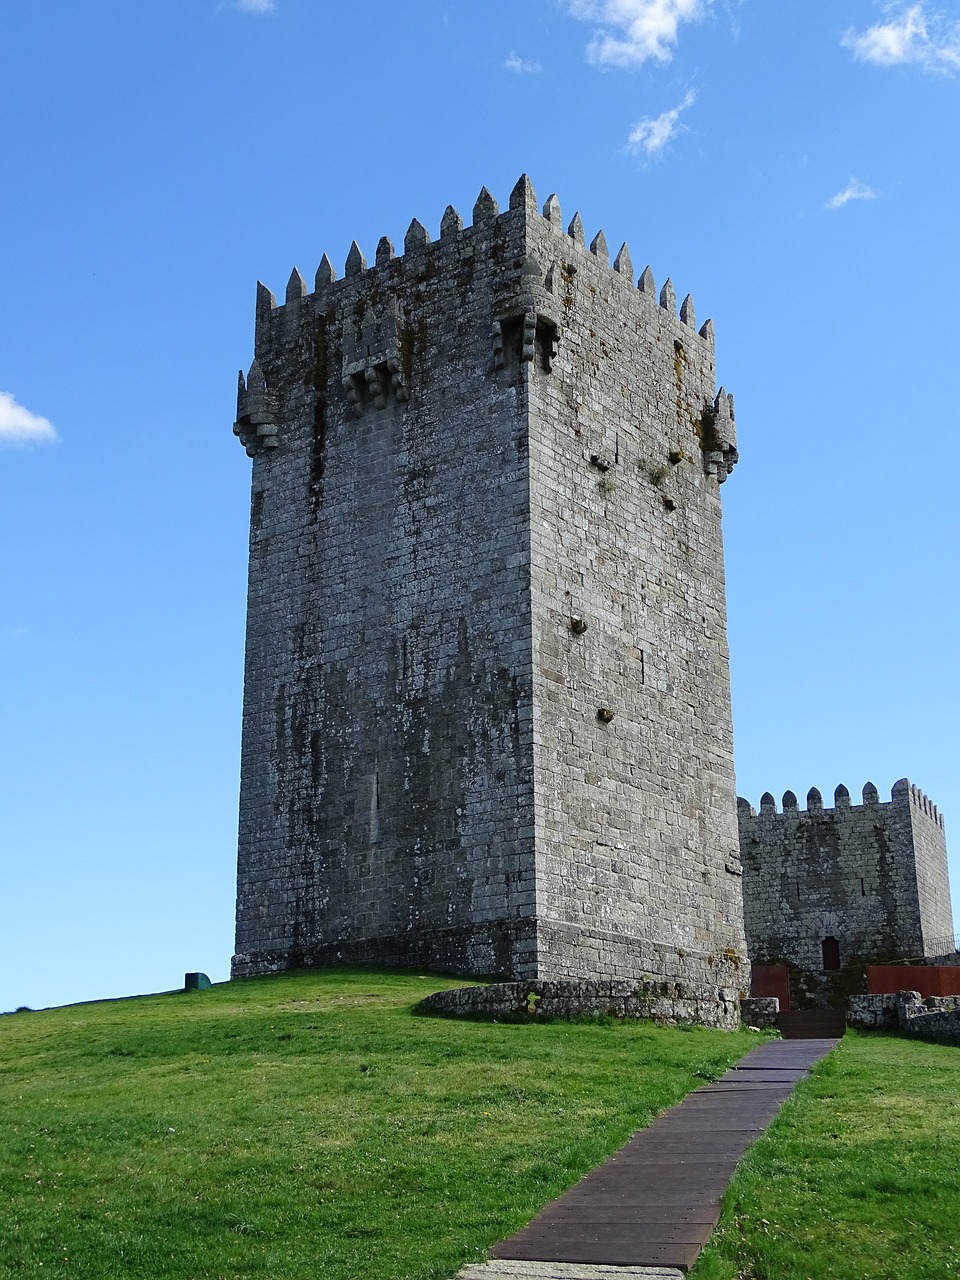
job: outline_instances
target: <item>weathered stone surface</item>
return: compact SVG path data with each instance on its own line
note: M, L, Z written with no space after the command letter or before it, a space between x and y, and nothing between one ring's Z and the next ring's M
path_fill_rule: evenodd
M444 990L425 998L418 1007L423 1011L457 1017L478 1017L528 1020L590 1016L607 1016L622 1019L651 1019L668 1024L695 1023L728 1030L736 1029L741 1022L737 988L696 987L677 982L596 981L534 981L496 984Z
M762 1029L773 1029L777 1027L780 1010L780 1003L778 997L748 997L742 999L740 1003L740 1014L742 1023L747 1026Z
M599 1264L503 1260L495 1260L491 1262L467 1265L458 1272L454 1280L683 1280L683 1272L674 1268L610 1266Z
M683 1272L674 1268L610 1266L599 1264L502 1260L495 1260L491 1262L467 1265L458 1272L454 1280L683 1280Z
M861 1029L899 1032L913 1037L952 1045L960 1045L960 997L921 997L920 992L905 990L892 994L852 996L849 1003L848 1021L850 1025Z
M485 190L467 229L452 224L434 244L415 222L400 258L363 265L355 252L347 276L289 307L259 305L256 337L263 439L244 398L237 421L253 467L235 975L330 961L368 959L508 978L655 980L699 989L747 989L734 796L719 486L735 460L731 398L717 398L713 346L581 242L536 208L528 186L503 214Z
M792 790L784 793L782 813L770 793L764 793L758 815L746 800L738 801L745 921L749 955L754 963L786 963L808 975L815 988L830 967L894 958L935 957L952 945L953 930L943 818L926 796L904 778L893 787L890 802L881 803L872 783L863 787L863 805L852 805L846 786L836 788L834 809L825 808L815 787L807 795L808 808L802 811ZM833 938L835 966L827 964Z

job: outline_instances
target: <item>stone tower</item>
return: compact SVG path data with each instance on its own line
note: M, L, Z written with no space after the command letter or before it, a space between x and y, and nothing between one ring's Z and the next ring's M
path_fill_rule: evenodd
M886 960L938 956L955 949L943 815L924 793L904 778L893 785L890 802L881 802L876 787L868 782L862 789L862 804L854 804L845 785L836 788L833 808L825 808L819 790L809 790L804 810L791 790L784 794L780 813L770 792L761 798L759 814L744 798L738 801L746 928L751 959L758 963L785 963L808 975L808 990L816 990L826 972Z
M602 231L587 249L579 214L564 232L555 196L539 212L531 184L521 177L503 214L484 188L468 225L448 207L436 241L414 220L399 258L385 237L371 266L354 243L341 281L324 255L312 294L295 270L281 306L259 286L254 365L240 384L236 432L253 459L235 976L334 960L377 960L473 974L541 978L648 977L709 987L743 988L747 980L734 786L719 487L736 460L731 397L716 391L712 323L697 330L689 296L679 310L669 280L657 296L649 268L636 286L626 245L611 264Z

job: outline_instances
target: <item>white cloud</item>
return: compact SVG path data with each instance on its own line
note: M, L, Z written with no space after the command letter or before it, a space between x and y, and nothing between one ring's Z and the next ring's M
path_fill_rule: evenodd
M250 13L270 13L275 9L274 0L237 0L236 6L240 11Z
M906 4L899 0L883 6L890 20L879 23L860 33L849 30L842 39L843 45L851 49L856 59L882 66L913 64L927 70L951 72L960 70L960 23L948 20L939 12L928 12L925 3Z
M686 128L680 122L680 114L694 103L696 96L695 91L689 90L681 103L655 117L645 118L635 124L629 134L626 149L631 153L645 152L648 158L658 154L678 131Z
M540 62L523 59L513 51L511 53L504 63L505 68L518 74L535 74L540 72L542 68Z
M600 28L588 44L588 58L592 63L626 67L639 65L652 58L665 63L670 60L681 23L698 21L704 16L713 0L567 0L570 12L576 18L598 23Z
M30 412L17 403L13 396L5 392L0 392L0 446L8 447L25 446L41 443L53 443L58 437L53 425L46 419Z
M852 201L877 199L877 192L869 186L855 178L851 178L846 187L825 202L825 207L831 209L838 209Z

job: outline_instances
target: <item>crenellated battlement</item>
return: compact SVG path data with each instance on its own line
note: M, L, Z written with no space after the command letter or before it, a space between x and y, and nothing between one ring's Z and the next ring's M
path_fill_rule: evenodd
M507 369L511 351L520 365L538 363L546 374L569 335L574 348L582 343L581 307L585 303L619 324L626 321L658 343L665 374L675 383L678 411L697 438L678 452L690 457L698 444L705 472L723 483L738 459L733 398L722 388L705 401L693 388L705 381L714 383L714 327L710 319L697 329L694 302L689 292L680 304L670 278L658 290L649 265L635 281L629 246L624 242L612 260L604 231L598 231L587 246L583 221L577 212L564 229L560 200L551 194L540 209L528 176L520 177L503 212L485 186L476 200L469 226L451 204L441 217L437 240L416 217L409 225L400 256L387 235L380 238L372 264L356 241L351 243L340 278L328 254L322 254L311 293L299 268L292 269L282 303L260 282L256 290L255 366L246 382L255 384L258 403L252 403L249 385L241 388L235 430L252 456L283 442L270 427L276 367L288 367L284 353L299 341L305 344L307 329L327 326L322 342L327 350L340 352L339 379L349 412L358 417L396 402L405 403L414 392L411 354L428 321L423 306L428 296L445 309L444 325L454 329L473 305L481 277L486 284L492 370Z
M538 212L536 196L528 175L522 175L511 193L508 208L503 213L486 187L482 188L472 211L472 223L467 225L453 205L448 205L441 219L438 240L434 241L426 227L414 217L404 237L403 254L398 256L390 237L382 236L371 265L356 240L352 242L345 261L343 278L339 278L330 258L325 252L315 274L314 293L310 293L299 269L294 267L286 287L284 303L278 304L275 294L260 282L257 287L257 322L271 323L286 307L302 305L306 299L329 301L339 292L349 292L358 279L386 267L395 273L407 263L421 270L423 256L458 239L465 250L473 250L477 240L487 236L494 225L530 218L556 229L559 249L590 254L633 289L633 267L629 247L624 241L612 262L604 230L599 230L587 246L584 224L578 211L563 232L561 205L555 193L549 196ZM668 277L657 295L653 273L648 265L636 281L636 291L648 305L654 305L671 315L684 330L692 331L712 346L714 339L714 322L709 318L697 330L693 297L688 293L678 307L676 289Z
M781 816L797 812L812 814L827 813L883 804L910 804L943 830L944 820L937 807L926 795L904 777L892 785L890 802L880 802L877 787L869 781L862 787L862 805L852 805L849 791L844 784L839 784L834 791L834 809L824 808L821 792L814 786L806 793L806 810L800 810L796 794L790 789L782 795L782 814L778 814L777 801L769 791L760 798L760 813ZM758 813L746 799L737 797L738 810L757 818Z

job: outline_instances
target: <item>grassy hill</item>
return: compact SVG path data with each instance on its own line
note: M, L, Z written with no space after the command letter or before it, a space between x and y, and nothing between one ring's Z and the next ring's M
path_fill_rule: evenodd
M746 1052L757 1036L637 1024L511 1025L439 1020L410 1014L419 998L455 981L346 967L240 981L201 993L161 995L3 1016L0 1028L0 1276L229 1280L442 1280L530 1218L540 1206L611 1152L648 1119Z
M613 1151L638 1127L757 1044L756 1035L628 1024L502 1025L414 1017L411 1007L444 980L346 967L237 982L202 993L155 996L0 1016L0 1276L148 1280L445 1280ZM960 1273L960 1050L894 1038L851 1035L789 1102L766 1136L749 1151L726 1198L724 1218L690 1280L944 1280Z

